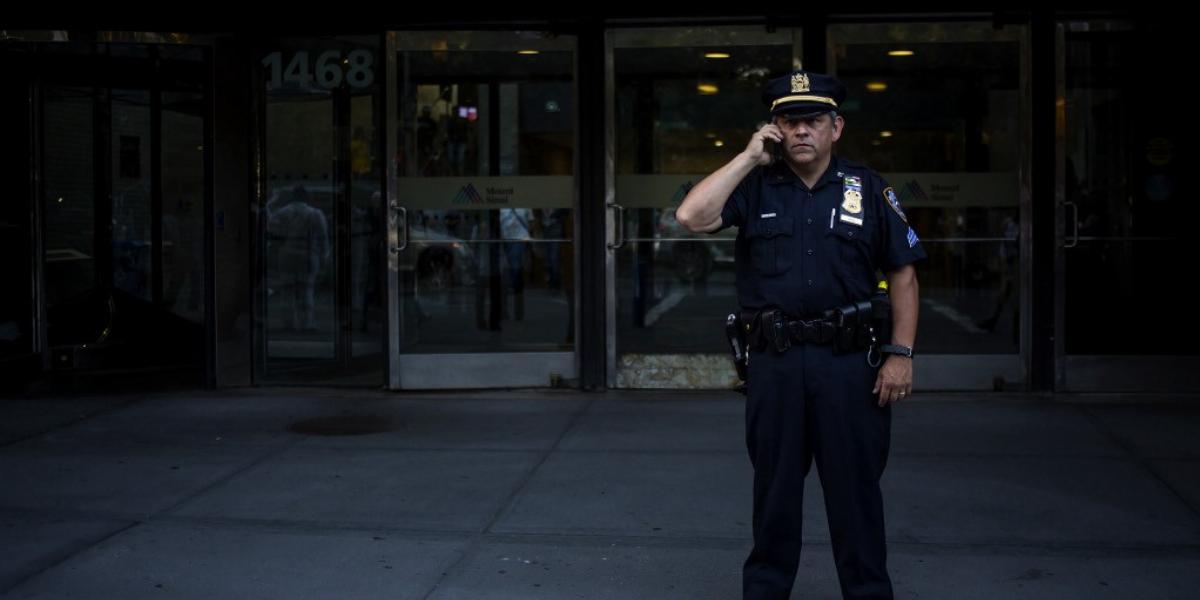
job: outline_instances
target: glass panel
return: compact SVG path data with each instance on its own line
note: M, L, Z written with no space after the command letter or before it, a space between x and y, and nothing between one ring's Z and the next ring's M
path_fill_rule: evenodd
M334 204L341 184L336 168L334 101L330 91L310 83L269 88L266 111L266 157L267 193L266 216L266 315L267 359L287 362L335 358L338 327L335 306L336 263L333 259Z
M829 26L830 58L834 73L848 86L849 96L840 113L846 118L845 132L837 146L838 154L862 162L880 172L897 191L906 214L931 256L918 270L922 302L917 340L923 353L1019 353L1017 330L1019 296L1018 256L1021 111L1020 67L1022 26L995 27L992 23L894 23L890 24L841 24Z
M380 83L376 36L337 36L333 37L279 41L278 50L265 51L260 57L266 95L265 152L266 207L263 222L265 279L261 297L265 299L265 379L312 380L353 385L377 385L382 382L384 302L383 265L385 258L383 197L380 189L383 160L378 151L381 115L377 114Z
M1019 272L1016 215L1014 209L1011 216L988 214L988 218L1003 217L1003 224L998 227L1012 237L1003 241L981 241L963 242L922 240L929 257L927 265L921 272L921 321L929 320L943 325L937 329L938 337L933 340L919 342L924 346L935 341L939 344L930 352L947 352L951 349L965 349L973 354L1013 354L1019 346L1019 299L1018 292ZM926 284L926 272L955 274L957 278L941 288L935 283ZM947 289L956 291L951 297L943 293Z
M401 351L405 353L504 352L567 350L573 349L573 227L575 116L573 89L574 38L537 33L477 32L424 32L399 34L399 200L408 212L407 249L401 254L402 321Z
M94 207L93 93L91 88L47 87L44 93L43 118L43 183L45 290L48 336L50 346L96 342L106 327L109 315L97 289Z
M729 161L745 144L767 115L761 100L762 85L771 77L792 68L799 33L788 30L769 32L760 27L629 29L613 33L616 106L616 202L625 208L624 223L625 246L617 253L617 352L621 355L637 354L726 353L722 329L725 315L737 308L733 265L735 229L726 229L717 235L691 234L678 225L673 214L691 186Z
M204 177L203 146L204 107L202 94L166 92L162 96L162 135L161 150L163 258L163 302L168 311L197 323L204 323Z
M0 91L0 129L5 130L6 142L11 150L6 149L5 156L10 158L0 163L0 179L8 182L9 188L4 201L0 201L0 256L5 257L9 285L0 297L0 370L10 373L6 359L31 355L35 351L34 297L32 243L33 229L31 223L32 206L30 188L32 160L28 150L32 125L29 117L31 85L24 75L23 63L29 60L26 46L10 42L10 46L0 49L0 70L10 74L10 81ZM34 373L25 373L9 380L15 385ZM0 382L0 390L9 387Z
M377 131L381 131L375 109L375 97L371 94L354 95L350 103L351 137L349 149L351 166L351 234L350 317L353 341L351 347L352 356L382 355L385 318L386 289L381 277L385 256L383 202L380 186L382 162L379 157ZM382 361L378 361L376 370L382 373Z
M148 90L112 90L111 99L112 131L112 241L113 249L112 276L113 288L149 302L153 298L152 266L153 260L151 226L151 121ZM135 47L113 46L129 50L131 56Z
M1065 348L1068 354L1109 355L1198 354L1194 341L1200 332L1196 318L1175 318L1169 307L1189 284L1190 275L1179 267L1193 252L1185 241L1200 212L1184 186L1186 168L1195 164L1189 129L1179 125L1192 119L1185 94L1156 94L1148 105L1142 81L1171 81L1177 79L1177 65L1163 56L1184 56L1190 43L1178 28L1161 23L1077 22L1064 24L1066 96L1060 116L1065 154L1066 235ZM1160 327L1150 316L1171 320Z
M142 45L97 46L95 55L66 61L67 55L53 59L53 75L67 81L94 80L99 87L45 87L41 116L42 135L38 152L43 169L44 258L48 336L55 368L102 369L174 365L199 367L203 360L204 300L204 172L203 145L205 105L202 64L181 69L179 63L154 63L151 58L158 49ZM152 88L180 89L180 83L193 92L164 91L159 97ZM162 274L162 287L155 289L155 274ZM71 352L54 351L65 346L76 346ZM56 53L47 46L41 59ZM161 118L161 129L155 129L156 118ZM160 231L163 243L154 245ZM108 88L119 80L122 87Z

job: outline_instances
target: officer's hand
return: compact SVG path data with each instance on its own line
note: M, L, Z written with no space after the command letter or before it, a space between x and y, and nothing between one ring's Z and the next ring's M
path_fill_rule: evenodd
M782 143L784 138L781 130L773 124L767 124L758 130L752 137L746 148L745 152L757 165L770 165L772 161L772 155L769 143Z
M895 355L889 355L878 374L872 394L879 394L878 406L883 407L890 403L897 402L911 395L912 377L912 359L907 357Z

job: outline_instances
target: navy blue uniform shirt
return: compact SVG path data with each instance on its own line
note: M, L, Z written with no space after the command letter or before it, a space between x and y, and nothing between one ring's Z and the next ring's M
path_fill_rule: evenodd
M722 209L722 227L735 226L739 228L735 244L737 300L743 308L779 307L789 314L806 318L820 316L823 311L869 298L877 286L877 270L886 273L927 257L914 230L909 226L894 193L881 176L865 166L833 156L826 172L811 190L784 162L754 168L737 186ZM858 177L861 184L861 225L842 218L841 208L845 201L846 177Z

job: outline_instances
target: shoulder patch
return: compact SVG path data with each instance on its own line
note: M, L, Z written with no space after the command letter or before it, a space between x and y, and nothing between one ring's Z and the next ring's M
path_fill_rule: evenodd
M892 187L888 187L882 192L888 204L899 217L907 224L907 218L900 206L897 195Z

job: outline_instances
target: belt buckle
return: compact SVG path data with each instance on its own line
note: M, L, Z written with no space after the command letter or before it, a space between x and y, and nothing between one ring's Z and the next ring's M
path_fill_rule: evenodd
M807 343L810 343L818 341L818 330L815 322L802 320L799 321L802 340Z

